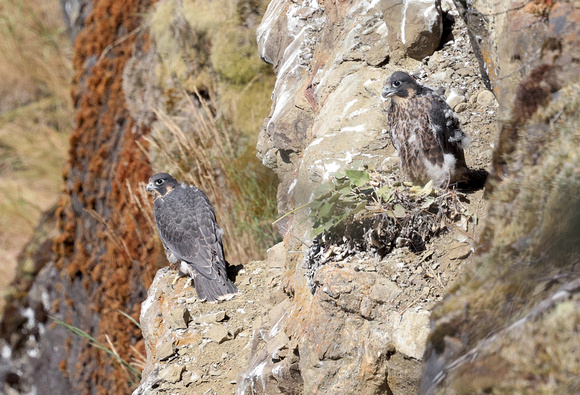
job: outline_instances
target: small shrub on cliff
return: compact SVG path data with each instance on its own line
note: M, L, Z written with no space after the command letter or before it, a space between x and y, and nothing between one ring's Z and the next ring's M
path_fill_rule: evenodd
M407 247L414 252L425 251L425 243L434 237L446 231L451 224L460 221L478 220L463 205L460 200L461 195L453 190L449 191L438 191L429 184L423 188L413 187L398 183L386 175L365 170L347 170L344 174L336 174L331 182L318 186L318 197L309 203L309 217L313 224L313 242L308 251L305 262L307 273L307 283L313 292L315 288L313 278L317 269L328 262L345 259L359 252L374 252L383 257L395 248Z

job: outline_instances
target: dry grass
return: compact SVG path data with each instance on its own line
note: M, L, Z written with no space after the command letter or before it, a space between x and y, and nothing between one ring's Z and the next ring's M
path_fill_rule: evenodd
M67 154L68 136L71 129L72 111L69 90L72 73L72 45L65 31L58 0L43 1L37 0L26 1L0 0L0 74L2 78L0 85L0 250L4 251L0 260L0 289L6 289L5 284L11 280L16 264L16 256L30 237L42 212L54 204L61 185L61 170Z
M133 355L130 363L121 357L115 345L108 334L105 334L106 343L101 342L80 328L68 324L60 320L53 317L50 317L55 323L63 327L73 334L85 339L89 345L106 353L109 358L122 370L132 385L136 387L141 378L141 373L146 363L146 357L138 350L134 347L130 346ZM138 323L129 316L121 312L120 313L131 319L136 326L140 327Z
M214 207L218 221L225 233L224 247L229 261L233 263L244 263L249 260L263 258L266 249L275 243L278 237L271 223L276 215L275 189L277 185L276 177L258 162L255 156L254 146L256 142L246 138L220 115L216 115L217 103L211 99L201 99L198 94L198 100L190 98L182 112L188 114L189 120L194 126L194 133L184 131L180 124L181 120L158 109L153 110L160 121L156 129L149 138L150 150L156 157L152 161L157 170L172 173L177 179L196 186L207 194Z

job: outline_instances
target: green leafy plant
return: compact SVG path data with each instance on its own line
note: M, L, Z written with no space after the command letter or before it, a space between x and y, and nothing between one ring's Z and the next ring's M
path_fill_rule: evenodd
M470 221L476 222L478 217L468 212L461 200L466 196L454 190L436 190L431 182L422 187L395 181L392 175L375 172L362 168L360 163L355 163L351 169L333 175L330 181L317 187L314 191L314 199L279 218L276 222L300 209L309 208L306 219L313 223L312 236L313 240L306 255L304 266L307 283L313 294L316 288L314 277L317 270L328 262L341 260L358 252L375 252L380 256L387 255L393 248L407 247L413 252L423 252L426 248L425 242L445 231L455 222L461 220L463 225Z
M422 187L399 183L385 175L356 167L341 173L335 174L329 183L320 185L315 191L316 198L307 204L310 210L308 216L313 224L312 237L327 244L355 243L360 250L364 245L383 246L382 250L384 254L396 245L408 245L419 252L426 240L442 231L449 224L460 218L471 220L474 216L466 211L460 200L460 194L454 191L439 191L430 183Z
M364 170L346 170L344 174L336 174L330 183L322 184L313 191L317 197L309 203L310 211L309 216L314 222L312 236L314 237L326 232L330 231L341 224L350 217L355 215L366 209L366 206L373 192L373 188L369 185L370 177L368 171Z

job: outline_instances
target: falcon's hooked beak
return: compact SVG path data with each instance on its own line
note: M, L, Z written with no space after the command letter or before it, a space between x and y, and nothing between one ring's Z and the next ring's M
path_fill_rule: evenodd
M383 100L387 100L389 97L393 96L396 92L396 90L392 88L390 88L384 87L382 91L382 95L381 95Z
M155 189L155 187L153 183L151 182L149 182L146 188L146 191L149 192L153 192Z

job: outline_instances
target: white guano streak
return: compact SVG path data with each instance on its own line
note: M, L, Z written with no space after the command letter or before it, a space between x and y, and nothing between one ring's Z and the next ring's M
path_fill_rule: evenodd
M406 42L405 34L406 18L406 14L409 2L409 0L405 0L404 2L403 13L403 18L401 24L401 40L404 45Z

